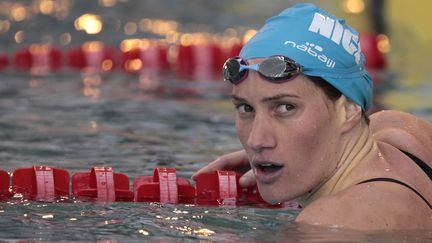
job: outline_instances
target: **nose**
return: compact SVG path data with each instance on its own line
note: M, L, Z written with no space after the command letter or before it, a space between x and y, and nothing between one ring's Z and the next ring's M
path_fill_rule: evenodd
M263 117L257 115L254 119L247 141L247 146L251 149L256 152L260 152L265 149L269 149L274 148L276 144L275 129L271 124L269 120Z

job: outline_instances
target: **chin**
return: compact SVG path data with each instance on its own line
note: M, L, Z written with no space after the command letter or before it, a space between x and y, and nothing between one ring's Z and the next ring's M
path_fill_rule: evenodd
M276 204L285 202L290 201L296 198L298 196L295 196L287 191L283 190L284 191L278 190L274 187L276 186L263 186L258 184L258 188L261 196L266 202L273 205Z
M273 185L260 185L260 183L258 183L258 189L262 198L268 203L272 204L276 204L290 201L302 195L303 194L296 191L289 191L287 187L283 187L279 189L277 186Z

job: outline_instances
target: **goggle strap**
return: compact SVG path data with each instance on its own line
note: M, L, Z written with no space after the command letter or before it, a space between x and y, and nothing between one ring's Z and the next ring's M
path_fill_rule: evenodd
M345 69L340 69L334 68L329 70L324 68L304 68L303 70L305 75L314 76L326 77L331 78L355 78L362 77L366 74L366 70L365 69L361 69L357 67L353 67L355 68Z
M250 65L246 65L240 64L240 72L244 70L251 70L258 71L259 67L259 66L258 62L257 64Z

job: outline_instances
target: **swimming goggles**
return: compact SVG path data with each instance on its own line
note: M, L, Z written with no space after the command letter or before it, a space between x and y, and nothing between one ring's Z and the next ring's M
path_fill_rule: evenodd
M242 82L246 78L248 74L248 70L254 70L258 72L262 77L271 82L278 83L284 82L293 78L299 74L303 72L303 67L299 64L293 60L287 57L283 56L273 56L266 59L260 63L248 65L247 61L240 57L236 57L230 58L225 62L223 66L223 70L224 80L236 85Z

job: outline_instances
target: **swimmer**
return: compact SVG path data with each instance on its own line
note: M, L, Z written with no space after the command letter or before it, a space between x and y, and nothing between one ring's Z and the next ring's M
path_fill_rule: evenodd
M372 104L372 80L365 68L365 58L361 51L358 32L349 26L341 19L312 4L298 4L270 18L256 35L243 47L239 56L228 59L224 65L224 79L232 83L231 98L236 110L236 131L244 150L222 156L201 169L194 174L219 170L234 170L242 174L239 184L244 187L257 185L262 196L267 202L275 204L296 199L303 207L295 221L300 224L363 230L432 229L432 124L413 115L396 111L380 111L368 117L367 113Z

